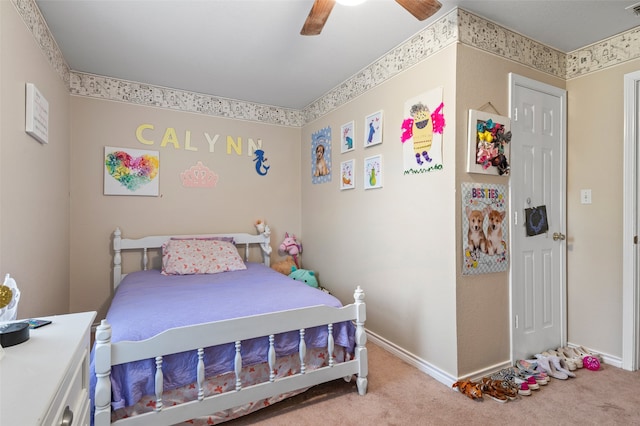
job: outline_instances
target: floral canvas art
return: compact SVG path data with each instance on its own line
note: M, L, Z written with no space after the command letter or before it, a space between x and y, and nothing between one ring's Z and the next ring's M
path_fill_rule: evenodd
M159 151L153 151L124 148L105 147L104 158L104 195L134 195L155 196L159 196Z

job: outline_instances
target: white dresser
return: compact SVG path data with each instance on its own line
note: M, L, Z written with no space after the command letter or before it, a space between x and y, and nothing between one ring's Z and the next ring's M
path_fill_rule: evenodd
M89 359L91 326L96 315L95 311L74 314L45 317L38 317L52 320L51 324L30 331L30 339L23 343L6 348L4 356L0 361L0 426L28 426L89 425Z

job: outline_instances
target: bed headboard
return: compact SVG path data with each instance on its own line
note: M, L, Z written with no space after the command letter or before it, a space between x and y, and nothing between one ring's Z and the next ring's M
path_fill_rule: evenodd
M113 260L113 285L115 290L126 274L122 274L122 259L121 255L123 250L137 250L142 252L142 269L147 271L149 264L148 249L160 249L165 242L172 238L199 238L222 237L232 237L239 248L244 248L244 260L248 262L249 249L251 245L258 245L261 251L262 258L263 262L266 266L270 266L270 256L272 249L270 245L270 233L264 233L256 235L244 233L207 234L187 235L149 236L136 239L123 238L119 227L114 231L113 242L114 255Z

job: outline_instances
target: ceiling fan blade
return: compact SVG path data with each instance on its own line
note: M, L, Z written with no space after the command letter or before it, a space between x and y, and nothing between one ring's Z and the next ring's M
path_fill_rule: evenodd
M397 0L395 1L403 7L420 21L424 20L428 18L434 14L441 8L442 4L437 0Z
M320 34L331 11L335 4L335 0L315 0L313 5L306 20L300 33L302 35L316 35Z

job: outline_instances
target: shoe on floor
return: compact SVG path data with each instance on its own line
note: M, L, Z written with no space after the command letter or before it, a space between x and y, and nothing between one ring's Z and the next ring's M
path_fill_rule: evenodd
M531 391L527 383L526 382L522 382L518 391L519 394L525 396L529 396L531 395Z
M593 371L597 371L601 368L601 364L597 357L593 356L585 356L583 359L583 363L585 367L589 370Z
M557 379L562 380L567 380L569 376L567 374L556 369L554 364L551 359L552 357L546 357L541 354L536 354L535 356L538 361L538 365L550 376Z
M592 356L596 358L597 358L600 363L603 363L603 359L602 355L599 354L588 349L583 346L579 346L575 348L579 353L580 353L583 358L586 356Z
M521 374L527 377L534 377L535 381L540 385L544 385L548 384L549 376L545 372L541 371L538 365L537 360L516 360L516 366Z

